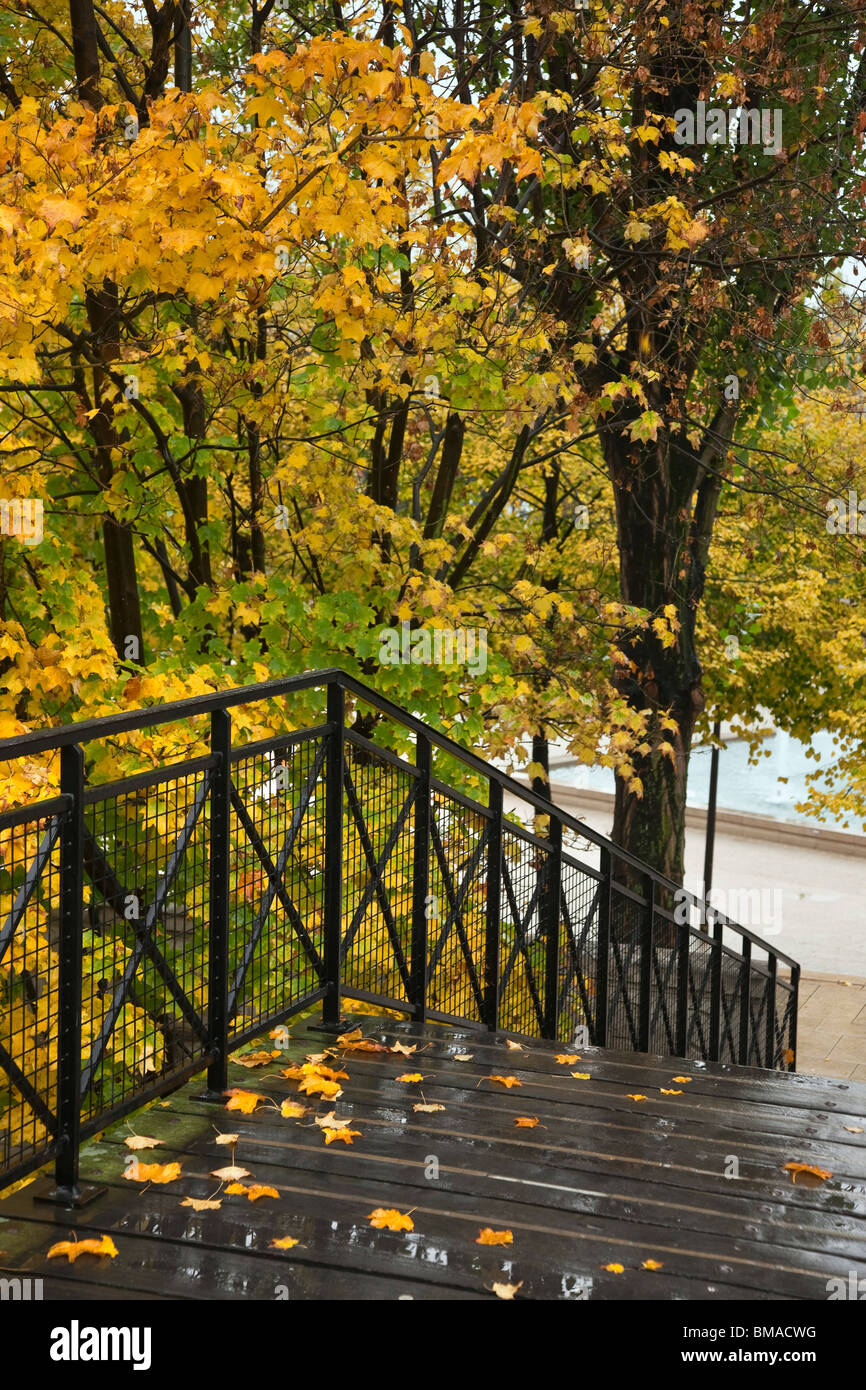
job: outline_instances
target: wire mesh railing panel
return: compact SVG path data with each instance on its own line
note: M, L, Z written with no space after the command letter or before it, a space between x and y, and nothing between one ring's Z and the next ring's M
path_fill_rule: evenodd
M796 1063L795 1054L797 995L794 987L789 983L777 978L771 994L774 1010L774 1028L770 1055L767 1059L765 1065L771 1068L793 1069Z
M345 749L344 801L342 986L405 1003L410 991L409 961L412 927L414 808L416 780L411 771L347 740Z
M45 1160L53 1151L57 1097L59 986L57 953L59 944L61 831L69 816L68 808L51 812L52 802L0 818L0 1176L6 1181Z
M713 953L714 949L712 939L700 932L689 931L688 956L686 977L687 997L687 1008L685 1057L701 1059L708 1059L710 1055L712 1029Z
M299 736L234 752L232 765L228 945L229 1033L233 1041L303 1003L323 982L325 818L325 739Z
M474 1021L482 1021L484 1011L485 960L489 821L480 811L474 810L435 788L431 794L430 839L428 870L429 902L427 976L427 997L429 1009Z
M553 856L549 851L506 827L503 832L502 890L500 899L499 1000L499 1021L502 1028L534 1036L542 1036L545 1018L545 967L547 942L552 912L551 894L556 891L552 873Z
M677 1048L679 939L668 922L657 920L653 931L650 989L648 1043L649 1052L664 1055L676 1055Z
M205 1063L209 941L208 824L207 809L212 766L209 758L145 778L87 791L84 808L84 909L81 994L82 1122L89 1121L143 1096L166 1078Z
M610 937L608 957L608 1001L606 1046L634 1051L639 1048L640 1032L639 1022L642 942L641 937L642 905L614 885L611 894L610 919Z
M768 1047L768 1012L775 1004L773 982L766 971L752 967L749 973L749 992L748 999L749 1021L746 1055L737 1059L744 1064L759 1067L773 1067L772 1046Z
M742 994L742 966L740 961L723 950L721 954L719 997L719 1061L735 1064L739 1059Z
M602 885L597 877L564 857L561 872L561 901L558 978L559 996L558 1036L564 1041L575 1042L588 1046L596 1041L598 1017L598 940Z

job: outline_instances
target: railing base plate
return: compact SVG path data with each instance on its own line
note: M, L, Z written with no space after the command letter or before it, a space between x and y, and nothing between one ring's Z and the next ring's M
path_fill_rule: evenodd
M31 1191L32 1199L36 1204L51 1205L68 1209L79 1209L89 1206L107 1193L107 1187L84 1183L79 1184L73 1188L57 1186L52 1179L47 1178L32 1186Z
M328 1023L322 1022L314 1024L308 1024L305 1030L308 1033L319 1033L332 1034L336 1036L344 1033L352 1027L352 1020L348 1019L343 1019L333 1023Z

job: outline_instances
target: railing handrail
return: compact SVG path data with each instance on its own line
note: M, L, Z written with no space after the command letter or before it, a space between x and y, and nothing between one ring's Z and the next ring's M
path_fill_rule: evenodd
M0 762L146 728L150 728L302 691L338 685L379 710L381 714L429 741L514 797L534 807L541 815L553 815L581 838L610 854L672 893L678 894L705 915L706 902L583 822L562 807L539 794L423 720L405 710L341 668L333 667L268 681L98 717L0 739ZM713 920L794 969L800 969L797 961L713 907Z

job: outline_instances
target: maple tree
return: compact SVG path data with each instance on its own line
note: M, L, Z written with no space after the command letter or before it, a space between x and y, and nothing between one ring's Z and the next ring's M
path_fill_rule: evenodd
M854 405L862 374L862 320L839 265L862 249L863 3L834 0L817 17L784 0L732 11L718 0L512 9L477 3L288 10L265 4L52 4L0 13L0 279L0 437L4 496L45 500L44 539L0 535L0 734L272 676L339 664L491 756L509 758L532 740L531 778L544 790L550 739L618 772L614 839L679 881L691 740L719 714L749 718L760 705L799 737L821 724L842 738L836 791L816 793L815 807L866 814L860 543L803 527L862 478ZM183 1041L146 996L124 1004L102 1072L154 1073ZM382 629L488 632L487 669L381 662ZM778 150L760 142L679 143L677 112L701 102L780 113ZM170 727L141 742L89 748L89 776L98 781L184 756L196 743L192 728ZM48 997L8 1000L9 1035L48 1038L34 1081L50 1096L57 1038ZM0 805L50 793L57 769L48 758L0 767ZM265 888L260 865L239 863L231 885L234 930L243 931ZM382 933L364 942L365 988L398 995L394 957ZM94 980L116 978L130 954L119 934L95 932L87 943ZM51 976L51 925L28 959L17 940L3 964L13 978ZM465 977L454 940L438 960L431 996L447 1012ZM286 727L286 711L263 706L235 712L236 738L266 738ZM402 920L411 906L410 856L397 845L391 907ZM92 988L85 1004L84 1039L98 1038L111 998ZM8 861L33 858L38 829L26 826L3 844ZM472 899L462 927L476 958L484 932L483 904ZM349 710L359 732L400 741L359 704ZM322 846L313 827L298 841L298 864L314 866ZM336 1098L336 1079L305 1072L303 1090ZM355 827L347 826L344 862L364 865ZM165 791L160 812L180 817L181 797ZM189 997L203 1009L207 984L200 970ZM743 556L761 600L744 593ZM299 699L289 719L303 725L309 710ZM123 837L121 811L106 832ZM315 929L313 898L300 904Z

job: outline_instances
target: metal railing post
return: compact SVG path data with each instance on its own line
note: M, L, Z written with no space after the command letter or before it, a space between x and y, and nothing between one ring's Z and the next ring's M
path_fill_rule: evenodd
M649 874L645 874L643 884L646 903L641 914L640 947L641 945L638 1022L638 1052L648 1053L650 1049L650 1030L652 979L653 937L655 890L655 882Z
M686 1057L688 1032L689 978L690 927L688 921L677 925L678 938L677 942L676 1007L676 1036L675 1040L676 1056Z
M81 1207L101 1196L107 1189L79 1182L82 1056L83 857L84 853L84 752L78 743L60 749L60 791L72 798L72 804L63 822L60 840L60 918L58 964L58 988L56 1140L57 1146L54 1183L33 1190L34 1201L72 1207Z
M410 964L410 1000L414 1020L423 1023L426 1017L427 998L428 910L430 824L431 816L431 746L429 738L420 732L416 740L416 765L418 772L415 791L414 816L412 925Z
M548 838L551 846L547 856L547 878L544 902L546 949L544 1017L543 1037L554 1040L558 1037L559 1005L560 906L562 875L562 825L558 818L551 814L548 832Z
M768 957L768 975L766 987L765 1057L764 1064L767 1069L775 1069L776 1033L775 1025L776 1017L777 957L771 952Z
M227 1086L228 1042L228 982L231 777L231 716L226 709L217 709L211 713L211 752L218 759L212 773L210 815L209 926L209 959L208 1034L213 1056L207 1075L208 1091L215 1096L223 1094Z
M740 1065L748 1065L750 1018L751 968L751 942L749 938L742 938L742 965L739 986L740 1000L738 1050L737 1059Z
M593 1045L601 1047L606 1046L608 1029L608 982L612 895L612 858L608 847L602 847L600 853L601 881L599 887L598 925L596 979L596 1014Z
M789 1048L792 1054L792 1058L788 1065L790 1072L796 1069L799 987L801 968L799 963L794 963L791 968L791 976L792 1004Z
M711 981L710 1015L708 1045L709 1056L705 1060L718 1061L720 1056L721 991L722 991L722 943L723 925L717 919L714 924L710 963Z
M324 935L323 954L326 993L323 999L322 1023L325 1028L335 1028L340 1026L340 1008L343 882L343 802L345 699L344 687L336 681L328 685L327 702L327 719L332 728L329 734L326 759Z
M489 785L489 807L492 813L488 842L486 884L486 915L484 985L484 1021L490 1031L496 1031L499 1021L499 966L500 944L502 857L502 819L503 797L501 783L492 779Z

